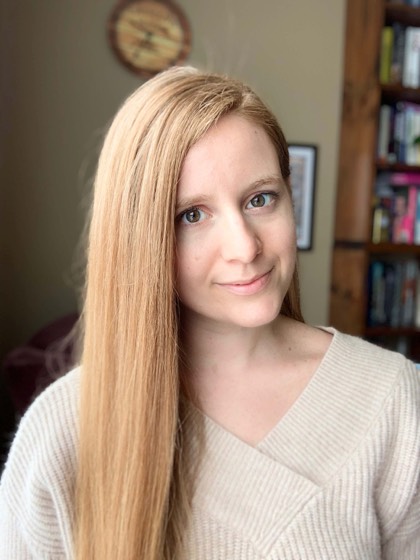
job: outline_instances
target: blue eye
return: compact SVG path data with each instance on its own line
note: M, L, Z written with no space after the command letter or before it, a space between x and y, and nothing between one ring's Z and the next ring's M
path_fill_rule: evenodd
M196 208L190 208L181 214L179 218L183 223L192 224L193 224L197 223L203 219L204 215L204 214L200 209Z
M260 208L266 206L272 202L274 195L270 193L260 193L252 198L249 202L246 207L247 209L252 208Z

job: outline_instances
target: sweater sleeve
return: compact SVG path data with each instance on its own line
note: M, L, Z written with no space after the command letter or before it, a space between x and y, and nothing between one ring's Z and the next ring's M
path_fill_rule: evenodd
M19 525L14 515L9 509L5 498L3 489L0 488L0 541L1 545L0 552L0 560L36 560L30 552L23 538L19 529Z
M72 534L73 487L75 471L77 427L77 375L72 372L52 384L35 400L22 419L11 447L4 471L0 483L0 560L62 560L71 558Z
M412 502L405 518L391 539L386 545L384 551L384 560L418 560L420 557L420 491L417 489L415 498Z
M419 480L417 480L417 484L405 515L389 541L384 545L383 556L384 560L418 560L420 557L420 495ZM417 463L419 466L419 459Z
M389 424L392 428L392 452L389 456L381 481L378 504L379 509L388 512L384 516L385 521L384 532L386 536L383 547L383 560L418 560L420 556L420 373L414 369L414 365L409 364L401 379L397 392L392 404L392 414L389 420Z

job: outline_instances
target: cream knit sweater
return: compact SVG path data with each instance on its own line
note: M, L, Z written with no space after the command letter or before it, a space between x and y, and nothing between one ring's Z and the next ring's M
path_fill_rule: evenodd
M379 349L355 338L335 332L331 346L309 385L279 424L254 448L244 443L206 417L207 450L194 501L193 522L189 532L189 558L195 560L420 560L420 380L414 365L399 355ZM77 442L77 405L80 371L74 370L53 384L36 400L22 420L11 450L0 488L0 560L54 560L71 558L71 530L72 500Z

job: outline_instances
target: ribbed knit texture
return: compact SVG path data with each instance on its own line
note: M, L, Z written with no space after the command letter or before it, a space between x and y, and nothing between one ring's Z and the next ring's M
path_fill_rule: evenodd
M324 359L301 396L279 423L254 449L206 418L206 452L193 505L193 521L189 531L188 560L420 560L420 379L414 365L403 357L334 331L333 341ZM37 399L23 419L16 436L0 486L0 560L44 560L71 559L71 516L77 441L77 407L80 371L75 370L51 386Z

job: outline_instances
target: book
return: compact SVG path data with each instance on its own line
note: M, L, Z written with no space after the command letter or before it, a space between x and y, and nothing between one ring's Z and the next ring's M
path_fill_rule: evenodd
M390 76L390 83L402 83L403 71L404 60L405 40L405 28L402 24L398 22L394 22L392 25L393 33L393 45L391 61Z
M387 175L387 179L390 185L397 186L417 185L420 186L420 173L414 172L394 172Z
M386 26L382 28L381 35L381 41L380 64L379 73L380 83L385 84L390 83L391 79L391 66L393 54L394 30L392 26Z
M420 276L418 273L416 283L416 299L414 317L414 325L416 328L420 328Z
M372 238L372 242L376 244L378 243L389 242L391 239L391 220L392 198L384 196L385 197L376 197L373 211Z
M414 325L415 317L416 291L418 268L418 264L416 260L411 259L404 263L404 272L401 290L401 310L402 314L401 319L401 326L406 327L410 327Z
M414 244L419 245L420 245L420 189L417 190L416 203L416 213L414 227Z
M403 101L396 102L395 111L393 133L393 150L396 156L397 162L401 163L405 163L406 157L406 122L407 102Z
M414 228L416 212L417 198L417 187L413 186L400 186L395 189L395 194L392 201L392 232L391 241L394 243L414 244Z
M385 306L385 291L384 268L384 262L377 260L370 262L368 279L369 283L368 306L368 312L367 321L369 326L382 326L386 323Z
M420 135L420 106L412 103L406 103L405 106L405 163L409 165L417 165L420 161L420 145L416 142Z
M420 84L420 28L410 26L406 28L404 51L404 56L403 77L402 82L405 87L417 88Z
M379 120L378 135L377 156L379 160L387 161L389 153L389 147L391 139L391 105L384 104L380 106Z
M404 263L398 260L394 262L394 285L392 298L392 306L390 318L390 326L396 328L400 326L401 322L401 295L402 283L404 271Z
M396 273L395 263L391 262L385 262L384 267L384 325L389 326L391 325L391 319L394 305L395 301L395 293L396 285L395 281Z

